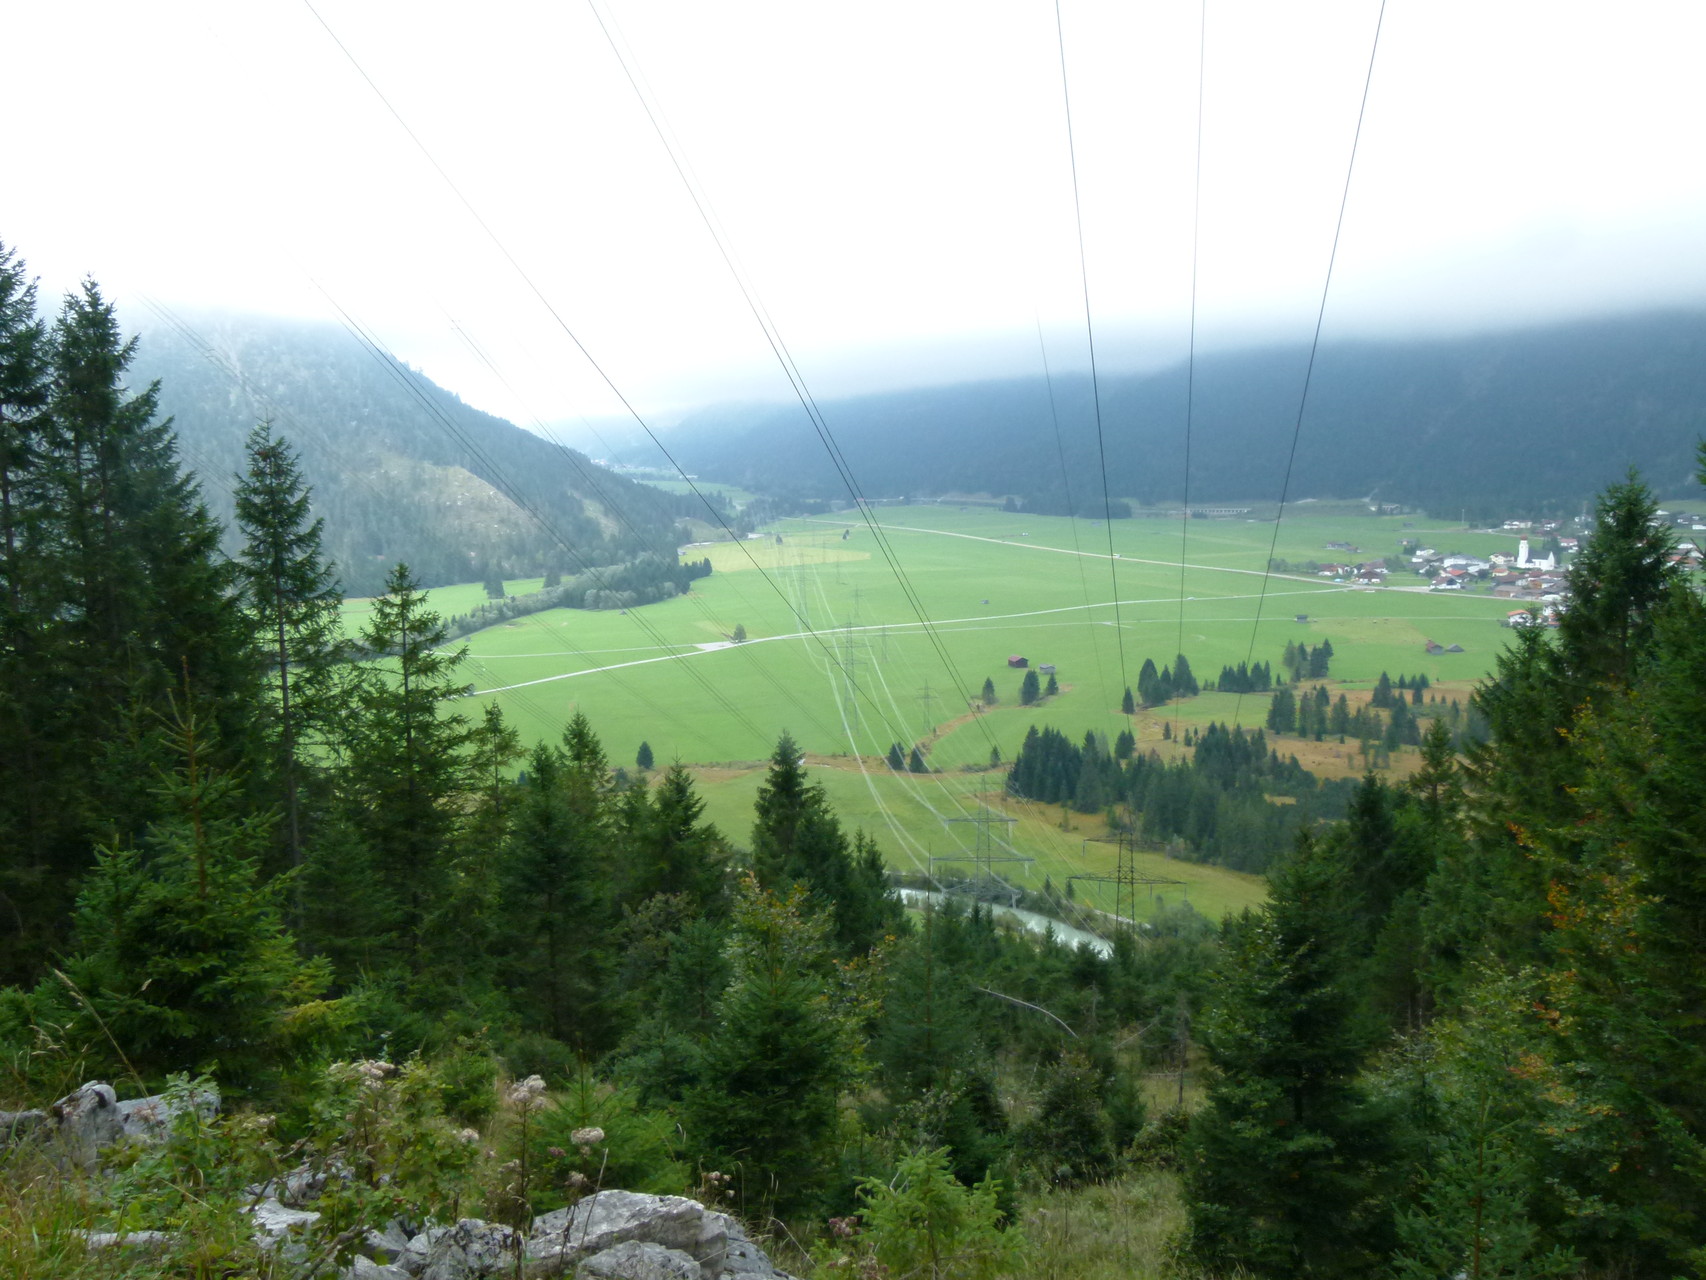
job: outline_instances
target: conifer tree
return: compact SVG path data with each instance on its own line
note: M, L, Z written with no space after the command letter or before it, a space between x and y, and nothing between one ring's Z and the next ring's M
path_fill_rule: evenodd
M47 819L42 807L48 799L46 781L50 770L51 744L41 740L45 708L36 704L43 691L32 674L44 619L35 611L30 558L25 553L34 524L45 514L32 491L39 467L50 364L46 329L35 311L36 287L13 250L0 243L0 740L9 745L0 754L0 839L11 855L0 862L0 909L18 925L13 931L16 948L0 945L0 978L23 975L19 965L30 951L43 952L52 927L50 913L32 904L33 888L48 872Z
M994 706L998 701L995 687L992 677L986 677L981 694L981 700L985 706Z
M610 959L599 950L613 910L607 894L612 872L609 859L615 836L601 746L579 714L570 731L576 746L568 750L537 743L529 757L512 824L501 889L500 971L511 989L528 993L517 1003L526 1026L590 1053L608 1047L608 1012L600 998L602 977Z
M1045 687L1043 696L1048 697L1056 696L1059 692L1059 686L1055 673L1050 673L1047 683Z
M116 1043L128 1063L156 1078L184 1069L219 1072L222 1082L249 1087L278 1065L293 1030L306 1037L305 1007L321 995L330 976L324 962L304 964L284 926L281 907L287 880L263 880L259 861L270 837L267 821L245 818L235 780L210 768L212 756L191 704L185 703L171 735L179 759L163 786L169 815L152 825L136 847L105 847L79 898L76 919L77 952L65 969L83 1001L76 1012L85 1036L100 1054Z
M839 1017L831 997L837 981L829 920L811 909L809 896L797 889L780 898L749 879L737 899L729 954L734 976L717 1007L716 1028L703 1050L699 1085L689 1093L684 1108L688 1138L716 1167L738 1171L744 1201L786 1216L814 1206L826 1187L837 1136L837 1099L855 1064L850 1023Z
M1220 975L1220 999L1204 1023L1204 1041L1214 1071L1205 1107L1194 1119L1184 1173L1190 1220L1188 1250L1196 1261L1215 1273L1242 1270L1263 1277L1371 1275L1391 1245L1391 1220L1379 1171L1389 1158L1381 1136L1386 1125L1355 1079L1369 1043L1351 990L1343 875L1332 852L1302 837L1296 852L1274 877L1270 906L1236 925Z
M132 393L125 382L136 344L123 338L113 310L92 282L66 298L48 341L49 383L45 408L32 418L27 452L21 434L24 409L13 404L5 437L13 506L5 590L11 633L0 638L0 721L23 731L0 751L0 833L11 857L0 885L31 943L13 954L0 944L0 964L17 977L61 944L77 877L88 867L96 839L126 846L162 814L152 781L173 759L167 731L173 696L189 694L208 728L210 764L229 771L254 757L258 669L251 626L235 596L235 570L218 553L219 531L178 462L169 424L155 421L156 387ZM30 406L38 404L41 345L21 313L26 297L15 270L1 273L12 293L2 377Z
M1028 670L1021 683L1020 698L1021 705L1031 705L1038 701L1040 694L1040 684L1037 674L1034 670Z
M447 629L405 564L397 565L388 577L386 594L378 598L360 641L370 657L356 677L352 712L345 723L344 797L372 853L373 869L395 906L387 932L391 944L420 974L421 948L434 912L445 906L461 803L470 783L467 755L471 732L466 718L452 707L468 690L456 675L467 649L443 651Z
M625 900L635 905L656 894L676 895L691 905L692 910L701 917L727 911L723 899L728 860L728 847L714 825L701 822L705 804L695 791L692 775L678 763L666 769L639 830L629 829L629 881L625 888Z
M1128 686L1124 691L1122 698L1121 707L1122 713L1128 716L1135 714L1136 708L1133 692Z
M650 771L654 764L654 756L648 741L642 741L636 755L636 767L644 771Z
M300 787L307 749L315 737L323 739L335 716L334 685L339 664L346 658L339 614L342 598L332 569L320 551L323 520L310 517L310 492L303 481L294 451L263 422L251 432L245 445L248 465L235 490L237 525L245 540L239 556L245 597L265 652L272 692L267 737L276 755L276 769L283 791L284 830L291 866L302 864Z
M886 758L888 766L896 772L903 771L907 765L899 743L892 743Z
M928 769L918 746L914 745L911 749L907 766L908 771L912 773L927 773Z
M791 736L783 733L771 758L769 773L758 791L751 841L752 869L760 886L785 893L792 885L802 885L833 913L837 940L849 954L861 954L880 938L889 900L887 885L861 869L821 786L808 781L798 748ZM875 862L880 873L880 855Z

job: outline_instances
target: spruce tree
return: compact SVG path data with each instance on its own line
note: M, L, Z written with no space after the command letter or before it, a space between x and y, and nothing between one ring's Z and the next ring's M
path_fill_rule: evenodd
M928 768L925 763L919 747L914 745L911 749L907 765L908 771L915 774L928 772Z
M78 899L75 952L65 969L80 999L74 1018L87 1042L103 1058L110 1049L155 1081L176 1070L218 1071L221 1083L249 1088L278 1067L291 1035L306 1037L326 1010L314 1004L331 976L324 963L303 963L281 917L287 880L264 880L259 863L270 837L265 820L247 819L234 778L211 769L212 753L190 704L184 704L170 736L178 761L163 783L168 815L150 826L136 847L104 847Z
M609 1012L602 1001L603 977L612 959L601 949L615 909L610 897L615 828L601 749L582 720L574 728L575 752L540 742L530 754L515 811L502 872L499 936L500 973L509 989L523 994L515 1003L525 1026L588 1053L609 1048Z
M1034 670L1028 670L1021 683L1020 698L1021 705L1031 705L1038 701L1040 694L1040 685L1037 674Z
M1136 710L1135 699L1132 691L1128 686L1122 695L1121 709L1122 713L1128 716L1134 715Z
M829 805L822 786L809 782L795 741L785 732L773 752L766 780L758 790L751 840L752 869L760 886L785 894L792 885L802 885L833 913L837 941L850 954L862 954L881 937L883 919L890 901L886 883L879 883L856 863L855 852Z
M636 755L636 767L644 771L650 771L654 764L654 755L648 741L642 741Z
M0 840L10 855L0 862L0 897L17 926L11 944L0 944L0 980L22 976L27 956L44 954L55 923L51 910L32 901L50 870L47 813L53 747L40 736L49 729L43 688L35 673L45 619L35 606L39 585L32 583L34 558L26 554L33 527L45 514L33 490L38 480L50 364L46 328L35 312L36 288L13 250L0 243L0 741L8 744L0 756Z
M76 880L89 865L96 840L127 846L163 814L153 779L173 761L167 726L174 698L190 697L207 727L211 766L234 772L256 755L258 676L251 625L237 598L234 567L218 554L219 530L179 466L169 424L155 420L157 387L131 392L125 379L136 349L95 285L67 296L51 332L48 397L24 452L22 409L13 404L6 434L12 507L6 589L9 634L0 640L0 719L23 731L6 742L0 820L11 866L0 881L29 941L14 953L0 947L0 962L16 977L61 944ZM29 405L40 399L31 380L42 350L23 319L16 271L4 273L12 298L3 377Z
M707 1163L737 1172L743 1201L779 1215L792 1215L816 1206L827 1188L837 1143L837 1103L855 1060L850 1023L837 1016L834 995L838 982L829 920L812 909L810 897L798 890L778 897L749 879L737 900L729 955L734 970L731 983L716 1007L716 1028L703 1049L699 1085L689 1093L684 1105L686 1136Z
M276 755L276 771L282 785L285 835L291 866L302 864L300 788L311 748L324 741L335 717L335 682L340 663L346 658L340 619L341 591L320 547L324 520L311 518L310 491L303 481L294 450L263 422L251 432L245 445L248 465L235 490L237 525L245 540L239 555L245 597L264 649L273 698L266 706L269 722L266 736Z
M981 694L981 700L985 706L995 705L998 700L994 683L992 677L986 677Z
M1055 673L1050 673L1047 683L1045 687L1043 696L1048 697L1056 696L1059 692L1059 686Z
M889 767L896 772L903 771L907 765L899 743L892 743L886 757L886 761Z
M1260 1277L1359 1276L1373 1273L1391 1244L1390 1208L1380 1173L1391 1157L1381 1138L1387 1126L1356 1079L1369 1043L1352 987L1343 873L1332 852L1305 839L1273 879L1271 905L1236 925L1219 976L1219 1001L1203 1024L1204 1042L1214 1070L1205 1106L1195 1117L1183 1175L1190 1220L1188 1251L1197 1262L1216 1274L1240 1269Z
M628 852L624 901L633 907L656 894L675 895L688 903L696 914L703 916L726 912L724 893L729 855L727 845L714 825L701 822L705 804L695 791L691 773L677 763L664 772L640 828L627 831Z
M467 758L471 729L465 717L453 708L469 687L456 676L467 649L444 651L447 629L405 564L398 564L387 578L386 593L377 599L360 641L369 658L356 675L353 706L344 726L344 794L354 822L372 850L373 869L395 909L386 931L391 950L418 970L429 928L447 904L453 847L470 781Z

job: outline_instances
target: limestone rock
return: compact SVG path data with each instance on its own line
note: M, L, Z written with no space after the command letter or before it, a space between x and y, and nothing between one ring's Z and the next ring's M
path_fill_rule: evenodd
M149 1230L126 1232L88 1232L82 1233L89 1250L118 1249L129 1249L152 1250L162 1249L173 1243L173 1238L168 1232Z
M118 1108L115 1090L108 1083L90 1082L53 1104L49 1112L60 1157L66 1163L90 1172L97 1168L99 1152L119 1139L123 1133L123 1120Z
M648 1195L612 1189L536 1219L526 1244L525 1271L531 1277L561 1276L624 1243L649 1244L690 1258L696 1263L695 1280L719 1280L723 1277L748 1277L752 1280L788 1280L748 1238L738 1220L683 1197ZM602 1275L606 1273L575 1270L574 1274Z
M691 1252L699 1241L705 1210L698 1202L677 1196L655 1196L608 1189L581 1201L569 1209L559 1210L536 1219L528 1243L529 1258L568 1254L578 1258L596 1254L626 1241L654 1243L669 1249Z
M463 1219L439 1235L432 1244L419 1275L421 1280L474 1280L513 1272L522 1241L520 1235L511 1228L474 1219Z
M629 1240L592 1255L580 1263L575 1272L575 1280L699 1280L703 1280L700 1264L689 1254L653 1243Z
M27 1110L19 1112L0 1111L0 1151L16 1143L20 1143L43 1131L48 1123L48 1114L41 1110Z
M318 1212L302 1210L285 1206L276 1199L269 1197L253 1205L247 1210L253 1218L257 1239L263 1243L280 1241L295 1230L300 1236L322 1217Z
M369 1258L358 1255L349 1266L340 1273L339 1280L409 1280L409 1273L401 1268L393 1265L382 1265Z
M449 1228L437 1227L427 1227L412 1237L404 1250L394 1259L393 1263L411 1275L419 1275L425 1268L429 1257L438 1239L447 1232Z
M124 1137L150 1144L164 1141L170 1136L173 1125L179 1116L192 1110L209 1122L219 1113L221 1098L217 1088L207 1085L190 1091L185 1097L174 1099L164 1094L117 1102Z

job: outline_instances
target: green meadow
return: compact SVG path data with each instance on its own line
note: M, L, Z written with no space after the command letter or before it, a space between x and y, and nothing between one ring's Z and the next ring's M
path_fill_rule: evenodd
M1383 558L1409 536L1447 552L1515 551L1514 536L1465 532L1417 518L1380 517L1301 505L1276 528L1272 521L1136 519L1112 523L1003 513L986 507L898 506L873 510L883 544L857 512L781 522L759 539L692 548L690 557L711 559L715 571L685 596L625 613L551 610L469 635L466 671L478 701L496 700L527 742L554 736L577 709L592 719L615 764L629 764L644 739L660 765L679 760L701 771L710 813L736 840L744 839L761 764L785 729L808 755L849 823L876 833L892 863L903 868L970 844L969 826L944 822L977 811L976 794L999 791L990 756L1010 761L1031 725L1051 725L1076 738L1092 728L1112 737L1127 725L1119 700L1147 657L1163 666L1183 650L1201 681L1242 660L1278 662L1288 641L1334 644L1333 680L1366 689L1383 670L1465 688L1487 672L1506 641L1508 602L1473 593L1430 594L1416 575L1395 574L1388 588L1351 588L1310 577L1262 574L1270 554L1293 562ZM1106 852L1079 846L1100 822L1017 813L1011 839L1035 860L1021 880L1059 879ZM1140 746L1159 738L1161 721L1263 723L1267 698L1212 693L1139 720ZM1192 901L1209 911L1249 902L1258 882L1187 864L1168 864L1204 877ZM1007 666L1010 654L1055 667L1062 692L1034 707L1018 705L1023 672ZM892 743L923 746L933 774L896 779L880 762ZM432 591L439 612L460 614L484 597L478 583ZM993 679L1000 704L986 711L978 700L986 677ZM536 579L505 585L513 595L539 587ZM347 610L354 626L369 606L357 600ZM1430 640L1465 652L1428 655ZM1329 541L1356 545L1356 554L1328 549Z

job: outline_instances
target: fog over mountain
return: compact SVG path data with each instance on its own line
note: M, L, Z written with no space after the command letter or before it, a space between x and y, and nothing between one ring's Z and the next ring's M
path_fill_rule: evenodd
M1100 513L1102 454L1110 495L1146 503L1174 503L1184 498L1187 407L1190 424L1189 498L1194 502L1278 500L1295 430L1297 435L1288 497L1376 498L1444 511L1571 507L1634 465L1660 493L1690 488L1695 443L1706 430L1706 311L1661 311L1461 338L1323 343L1297 427L1309 349L1303 343L1206 354L1152 374L1119 374L1100 377L1101 449L1091 380L1087 375L1029 376L822 401L822 413L865 496L1013 493L1034 509ZM791 406L729 406L689 415L671 436L671 447L688 469L747 487L846 499L847 492L798 403Z

